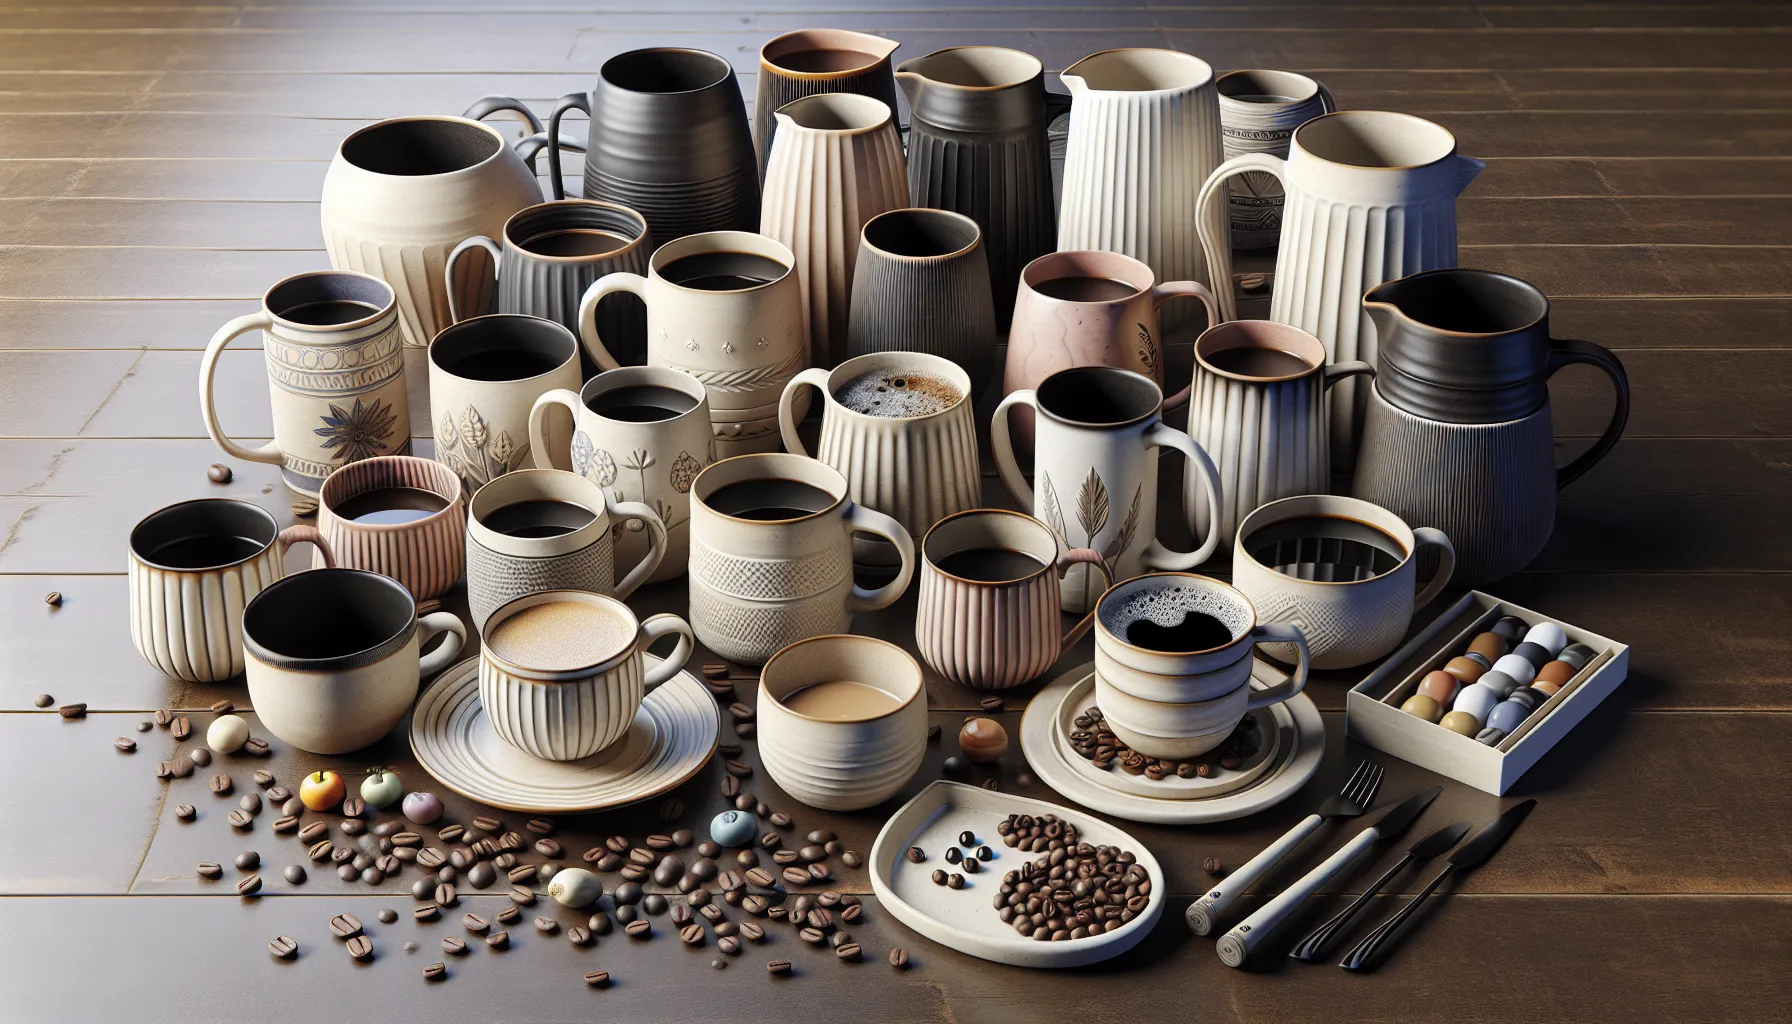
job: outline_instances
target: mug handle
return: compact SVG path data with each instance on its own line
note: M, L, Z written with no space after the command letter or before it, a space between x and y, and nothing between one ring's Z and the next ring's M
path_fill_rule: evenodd
M449 666L463 649L467 634L465 625L455 614L437 610L418 619L418 629L421 634L419 647L424 645L437 634L449 634L437 649L423 656L419 664L420 677L430 676Z
M1346 361L1327 365L1322 372L1322 388L1328 390L1339 381L1357 375L1374 375L1376 371L1372 365L1363 361Z
M1237 319L1236 302L1231 275L1230 244L1230 226L1227 204L1229 196L1227 186L1230 177L1250 171L1261 171L1274 175L1286 190L1285 160L1268 154L1256 153L1237 156L1222 163L1208 176L1199 193L1196 208L1196 223L1208 271L1224 320Z
M315 547L321 557L325 568L335 568L337 564L332 551L324 535L314 527L306 524L296 524L281 531L277 536L278 553L283 558L291 547L299 543L310 543Z
M562 97L551 114L547 130L547 148L549 160L550 183L554 201L566 198L561 167L561 149L565 142L560 136L560 123L567 110L577 109L590 116L591 110L589 96L584 93L575 92Z
M1074 564L1088 564L1093 571L1098 571L1104 578L1104 592L1113 585L1112 572L1098 551L1088 548L1076 548L1065 552L1059 559L1056 566L1057 575L1062 579ZM1092 626L1098 602L1091 602L1089 612L1070 629L1063 633L1060 643L1060 652L1073 646L1082 639Z
M1339 109L1334 97L1330 90L1320 81L1313 79L1317 89L1317 93L1322 105L1322 114L1329 114L1335 112Z
M517 98L499 95L488 95L478 99L465 110L461 116L467 119L481 121L492 114L507 110L520 114L527 124L530 133L540 133L544 127L537 115Z
M1438 567L1433 576L1415 597L1413 606L1415 610L1423 608L1440 594L1452 577L1456 559L1454 546L1445 533L1435 528L1423 527L1413 529L1415 548L1434 546L1440 549Z
M1601 437L1590 449L1558 471L1557 485L1559 490L1585 474L1614 447L1624 431L1629 414L1630 396L1627 374L1618 358L1609 349L1596 344L1582 341L1551 339L1547 371L1551 377L1564 366L1577 363L1595 365L1611 378L1615 393L1615 408L1611 419Z
M657 570L666 554L667 534L663 520L653 508L642 501L605 502L611 514L624 519L639 519L647 527L649 534L649 549L638 564L619 582L615 584L612 596L622 601L630 596L647 577ZM535 424L532 414L532 444Z
M1028 509L1033 509L1035 499L1033 488L1021 471L1014 453L1009 422L1009 411L1014 405L1023 404L1032 407L1037 415L1037 393L1031 389L1013 391L1002 400L993 413L990 431L994 462L1004 485L1014 499Z
M1294 624L1271 623L1254 626L1249 635L1253 645L1270 642L1291 642L1297 647L1297 662L1294 671L1285 682L1263 690L1251 689L1248 694L1247 711L1288 700L1302 692L1308 680L1310 658L1308 646L1304 633Z
M268 330L274 325L272 316L265 310L236 318L225 325L210 339L203 356L200 370L199 389L201 409L209 437L227 454L246 461L270 464L282 464L283 457L276 440L255 448L245 447L225 435L216 415L214 396L214 384L217 362L226 346L237 337L252 330Z
M1207 504L1210 527L1206 538L1195 551L1179 552L1169 549L1153 536L1143 553L1144 564L1152 569L1185 570L1195 568L1214 554L1220 541L1219 533L1221 484L1216 467L1204 449L1185 432L1168 426L1160 422L1145 433L1143 439L1146 446L1175 448L1189 459L1188 471L1200 475L1204 497Z
M1179 298L1194 298L1199 300L1204 307L1208 320L1208 327L1220 322L1219 311L1212 292L1207 286L1195 281L1175 281L1162 283L1153 289L1153 309L1158 310L1168 301ZM1188 400L1192 388L1192 373L1190 383L1163 401L1163 408L1176 408Z
M468 287L465 294L475 296L489 287L495 304L495 288L502 256L501 248L492 238L482 235L475 235L463 240L451 250L445 263L444 273L451 324L460 322L463 318L460 308L459 298L462 293L461 283L457 279L456 269L462 254L474 248L482 248L490 254L492 265L492 273L489 281ZM485 308L481 313L493 311Z
M681 672L694 649L695 638L691 626L681 617L672 613L662 613L651 616L640 624L640 634L644 647L660 636L676 633L679 638L674 650L657 665L646 670L644 680L646 689L651 690Z
M647 281L642 276L627 272L614 272L601 277L590 285L581 299L578 313L579 333L585 349L601 370L618 369L621 365L608 350L597 329L596 318L597 307L602 298L612 293L625 292L636 295L645 303L647 299L646 290Z
M779 398L778 418L784 446L787 452L806 458L809 454L798 434L794 411L796 399L802 387L811 386L826 394L830 371L817 367L812 367L802 371L790 379L785 386Z
M578 418L582 403L578 394L569 389L557 388L545 392L536 399L531 409L528 426L532 459L536 469L553 469L552 458L546 442L544 420L547 409L555 405L564 406L573 417L576 431ZM583 476L583 467L574 466L574 471Z
M890 516L849 501L845 505L844 515L849 531L869 533L889 541L896 546L900 560L900 569L895 579L881 588L869 590L854 583L847 601L848 612L876 611L887 607L900 598L905 591L913 575L915 559L915 550L911 535L900 523Z

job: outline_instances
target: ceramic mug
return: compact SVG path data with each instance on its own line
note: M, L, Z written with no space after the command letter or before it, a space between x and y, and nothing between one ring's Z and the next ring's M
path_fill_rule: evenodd
M787 645L812 636L849 632L854 613L883 609L898 600L913 575L914 547L910 534L895 519L850 501L848 480L836 470L816 460L790 454L766 453L723 459L699 473L691 492L690 621L700 641L723 659L756 666ZM894 544L900 564L894 580L876 590L859 587L853 579L851 534L867 532Z
M483 631L495 610L521 596L547 590L579 590L626 598L658 568L666 550L666 530L653 508L641 503L612 501L594 482L571 472L547 469L527 469L508 474L478 491L469 506L467 521L468 602L475 630ZM620 581L615 580L616 539L629 518L642 524L647 540L644 553ZM522 521L514 517L525 510L542 514Z
M502 313L464 320L442 331L429 346L429 388L435 416L435 458L459 473L468 496L506 472L531 464L529 424L536 398L556 388L578 388L582 379L577 339L558 323L530 315ZM571 416L557 416L543 428L552 451L565 451L572 434Z
M676 614L658 614L641 622L623 602L610 596L575 590L554 590L525 595L498 608L480 630L479 688L481 703L498 738L532 756L554 761L574 761L603 751L627 733L647 692L681 672L693 649L691 627ZM680 637L672 654L648 669L642 653L653 640L669 633Z
M1158 448L1174 448L1188 457L1188 471L1201 479L1210 513L1216 521L1221 496L1216 469L1207 454L1187 434L1161 423L1162 392L1150 378L1130 370L1090 365L1060 371L1045 379L1037 389L1012 392L998 405L990 428L995 464L1008 491L1056 533L1065 547L1090 547L1100 552L1112 578L1127 579L1150 569L1187 569L1202 563L1218 548L1220 533L1211 529L1198 549L1190 552L1171 551L1156 538ZM1038 414L1036 458L1031 482L1018 466L1008 424L1009 411L1017 405L1031 406ZM1084 567L1077 566L1064 578L1063 611L1080 614L1090 609L1101 592Z
M637 366L608 370L590 379L578 393L558 388L541 396L530 416L531 445L538 468L549 468L551 450L542 429L548 408L558 405L577 417L570 452L572 470L604 489L611 501L643 502L657 513L666 530L665 553L657 568L643 582L653 584L685 573L689 557L690 489L698 473L716 459L707 389L688 374L660 367ZM641 560L650 545L645 520L630 519L616 536L616 557L626 563Z
M1450 581L1456 556L1449 538L1438 529L1409 527L1399 516L1379 506L1352 497L1312 494L1271 501L1247 515L1238 527L1233 560L1233 585L1255 605L1262 621L1294 624L1305 634L1312 666L1321 669L1351 668L1385 656L1405 637L1413 612L1435 598ZM1437 569L1415 597L1418 551L1427 545L1438 548ZM1265 645L1264 652L1285 662L1290 652L1285 644Z
M916 625L916 648L928 665L950 681L978 690L1010 689L1037 677L1086 634L1093 622L1092 612L1067 629L1062 625L1060 579L1072 565L1085 564L1106 576L1107 569L1099 553L1087 548L1064 550L1052 530L1031 516L1006 510L976 509L949 516L932 526L920 543L919 598Z
M438 461L412 456L386 456L355 462L332 473L320 490L317 528L328 540L330 549L343 567L370 570L399 580L419 602L437 599L457 582L465 570L466 505L459 476ZM382 492L422 492L401 506L368 502ZM313 569L331 564L320 547L312 562Z
M1223 742L1249 710L1288 700L1305 689L1309 670L1306 640L1298 626L1260 623L1250 599L1221 581L1186 573L1155 573L1118 583L1103 594L1096 611L1096 702L1116 736L1133 749L1148 756L1178 760L1200 756ZM1297 652L1296 667L1287 681L1259 690L1251 686L1252 649L1255 645L1277 641L1291 644Z
M986 252L976 220L948 210L908 208L886 212L867 220L859 236L847 328L849 356L892 351L921 352L944 357L961 366L970 375L973 396L981 396L995 374L994 355L999 340Z
M1326 86L1311 78L1289 71L1249 69L1227 72L1218 78L1218 104L1225 159L1256 152L1286 159L1293 131L1306 121L1338 109ZM1245 173L1230 184L1229 209L1232 244L1235 249L1264 249L1274 247L1280 235L1283 189L1273 174L1254 171Z
M800 640L778 651L764 664L757 703L758 747L766 773L789 795L809 806L827 810L857 810L876 805L894 796L921 766L927 741L927 705L923 676L914 658L892 643L864 636L824 635Z
M418 617L414 598L396 579L363 570L331 568L296 574L265 588L242 613L249 696L259 719L276 736L295 747L317 754L341 754L373 744L400 722L417 696L421 677L432 675L454 662L466 639L465 625L448 611ZM420 656L420 647L436 634L447 634L435 650Z
M334 566L332 550L320 531L306 524L280 529L272 514L256 505L233 499L214 498L184 501L153 512L134 527L129 538L129 599L132 642L145 659L165 674L190 682L219 682L244 672L241 611L263 588L283 576L285 552L295 543L313 543L324 565Z
M779 123L773 113L786 104L809 95L841 93L865 95L884 102L893 112L897 107L891 57L900 43L867 33L835 29L803 29L775 36L760 49L753 124L760 176L764 179Z
M410 453L410 408L405 384L402 337L394 292L385 282L361 273L319 271L295 275L278 282L264 295L261 311L229 321L209 341L202 359L199 383L201 410L209 436L225 453L246 461L281 465L284 483L295 491L314 496L328 473L343 464L378 455ZM237 336L261 329L274 425L274 440L251 449L227 437L218 421L214 395L217 364L226 346Z

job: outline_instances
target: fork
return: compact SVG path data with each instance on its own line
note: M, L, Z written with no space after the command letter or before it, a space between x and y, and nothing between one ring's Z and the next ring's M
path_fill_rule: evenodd
M1338 794L1331 797L1313 814L1308 816L1260 853L1216 885L1186 909L1186 920L1193 934L1206 936L1216 929L1222 916L1239 896L1329 820L1353 818L1361 815L1372 804L1385 770L1365 760L1358 765Z

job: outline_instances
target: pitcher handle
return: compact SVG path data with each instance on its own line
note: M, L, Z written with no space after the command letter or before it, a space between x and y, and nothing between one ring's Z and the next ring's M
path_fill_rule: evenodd
M214 398L214 382L217 362L226 346L237 337L252 330L269 330L273 325L272 316L264 310L234 319L225 325L210 339L203 356L200 370L199 389L201 409L209 436L225 453L245 461L281 465L283 458L276 440L254 449L244 446L225 435L217 417Z
M1073 106L1073 98L1070 94L1060 93L1044 90L1045 106L1045 122L1048 126L1064 113L1071 110Z
M1455 549L1446 534L1436 528L1422 527L1414 529L1415 549L1430 546L1439 548L1439 565L1433 576L1414 598L1414 610L1423 608L1439 595L1452 577L1456 559Z
M1552 339L1547 369L1551 376L1562 367L1577 363L1591 364L1604 371L1611 379L1615 394L1615 408L1611 419L1598 441L1588 450L1558 471L1557 487L1561 489L1586 473L1612 449L1621 437L1627 423L1630 405L1630 393L1627 374L1618 358L1608 348L1584 341Z
M654 508L643 502L624 501L607 503L610 513L624 520L638 519L645 525L649 533L647 554L614 586L612 596L624 601L661 565L667 549L667 534L663 519ZM532 414L532 429L535 424Z
M426 645L436 634L447 634L437 649L421 657L419 665L419 677L428 677L449 666L460 653L465 644L467 633L466 627L459 617L450 612L438 611L422 616L418 621L419 647Z
M827 388L830 371L817 367L813 367L801 371L787 382L780 396L778 411L778 419L784 447L791 454L808 457L809 453L799 437L794 413L797 397L804 386L814 387L825 395Z
M1101 574L1104 580L1103 592L1112 587L1114 581L1111 569L1098 551L1088 548L1076 548L1065 552L1056 563L1056 572L1061 580L1074 564L1086 564ZM1072 627L1063 633L1059 648L1060 652L1073 646L1083 638L1092 626L1098 602L1091 602L1089 611Z
M1268 623L1253 627L1249 635L1253 645L1272 642L1291 643L1297 647L1297 662L1294 670L1285 682L1260 690L1251 687L1248 694L1247 711L1288 700L1302 692L1308 680L1310 661L1308 643L1300 628L1292 624Z
M444 273L450 316L450 324L457 323L463 319L460 309L460 297L463 293L462 283L457 280L457 268L461 256L470 249L482 248L490 254L492 265L490 280L476 288L469 285L464 294L470 297L477 295L488 287L492 289L491 298L495 304L495 289L503 252L496 241L485 235L475 235L461 241L450 252L445 263ZM492 312L492 308L485 308L477 315Z
M646 302L646 279L630 272L614 272L597 279L588 288L581 299L578 312L579 334L586 351L601 370L618 369L621 365L607 348L597 328L596 315L598 305L602 298L612 293L625 292L635 295Z
M1164 570L1185 570L1195 568L1214 554L1221 539L1219 534L1221 486L1216 466L1201 446L1186 432L1158 423L1145 433L1143 439L1147 446L1175 448L1189 459L1188 471L1200 474L1210 527L1207 536L1196 550L1189 552L1177 552L1166 547L1156 537L1152 538L1143 553L1144 564L1150 568Z
M1153 291L1153 310L1159 309L1168 301L1178 298L1194 298L1199 300L1205 309L1209 328L1219 322L1219 311L1216 305L1213 292L1199 282L1191 281L1173 281L1158 285ZM1189 399L1192 387L1193 376L1191 371L1190 383L1163 401L1163 408L1177 408Z
M307 524L296 524L281 531L277 536L278 552L282 559L291 547L300 543L311 543L322 559L325 568L335 568L337 564L328 542L322 533L314 527Z
M1037 403L1036 392L1030 388L1012 392L1001 400L992 417L990 433L995 464L1004 485L1012 497L1025 508L1031 510L1034 506L1034 490L1020 469L1014 453L1009 422L1009 411L1014 405L1023 404L1033 408L1037 417Z
M1335 363L1326 366L1322 372L1322 388L1328 390L1340 380L1359 375L1375 375L1375 367L1364 361L1355 360Z
M651 690L682 671L694 649L695 639L692 628L684 618L672 613L660 613L650 617L641 623L640 633L645 645L663 635L677 634L679 639L672 653L664 658L659 665L647 669L644 675L645 689Z
M591 110L588 94L575 92L562 97L551 114L547 130L547 148L549 160L550 184L554 201L566 198L562 172L560 151L564 143L560 133L560 123L565 113L571 109L578 109L589 117Z
M534 467L538 469L554 469L545 434L545 413L551 406L563 406L573 416L576 430L578 417L582 404L578 394L568 389L558 388L545 392L536 399L530 411L528 428ZM583 477L585 468L574 464L573 470Z
M532 172L536 172L536 159L540 152L548 147L546 131L540 131L520 139L515 146L516 151ZM584 153L587 149L587 142L568 132L562 132L559 137L559 144L562 148L575 150Z
M881 537L896 546L900 560L900 568L895 579L881 588L873 589L862 588L855 581L847 601L848 612L877 611L889 606L901 597L912 578L915 560L915 550L911 535L899 522L887 515L848 501L844 511L849 531L867 533Z
M1250 171L1263 171L1276 177L1286 191L1286 160L1268 154L1255 153L1237 156L1220 164L1203 183L1197 199L1196 222L1209 275L1224 320L1237 319L1236 302L1231 276L1230 247L1227 182L1233 176Z
M531 134L541 132L544 126L536 114L517 98L499 95L487 95L476 100L460 115L467 119L481 121L492 114L507 110L520 114L527 124Z

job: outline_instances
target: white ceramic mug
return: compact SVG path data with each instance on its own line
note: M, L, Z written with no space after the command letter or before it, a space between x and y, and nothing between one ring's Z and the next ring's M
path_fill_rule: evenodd
M857 810L875 805L895 795L922 764L927 740L927 704L923 675L914 658L892 643L864 636L826 635L804 639L780 650L764 665L757 704L758 746L763 767L781 789L804 804L827 810ZM880 689L895 707L873 714L819 718L793 710L784 702L808 686L846 681Z
M541 459L531 460L531 426L562 459L570 442L573 421L570 415L555 415L552 420L532 425L532 413L539 397L557 389L576 389L582 380L578 340L559 323L526 314L491 314L461 321L443 330L430 344L428 352L429 391L434 412L435 459L455 470L469 496L507 472L532 464L543 465Z
M481 703L498 738L532 756L555 761L577 760L600 752L626 735L647 692L681 672L693 649L692 629L681 617L666 612L641 621L620 599L587 592L562 590L534 593L509 602L491 615L482 628L479 682ZM535 665L510 656L500 629L522 612L563 602L583 605L579 629L555 630L556 620L545 621L526 641L536 646ZM658 637L672 633L680 638L671 655L647 669L642 652Z

